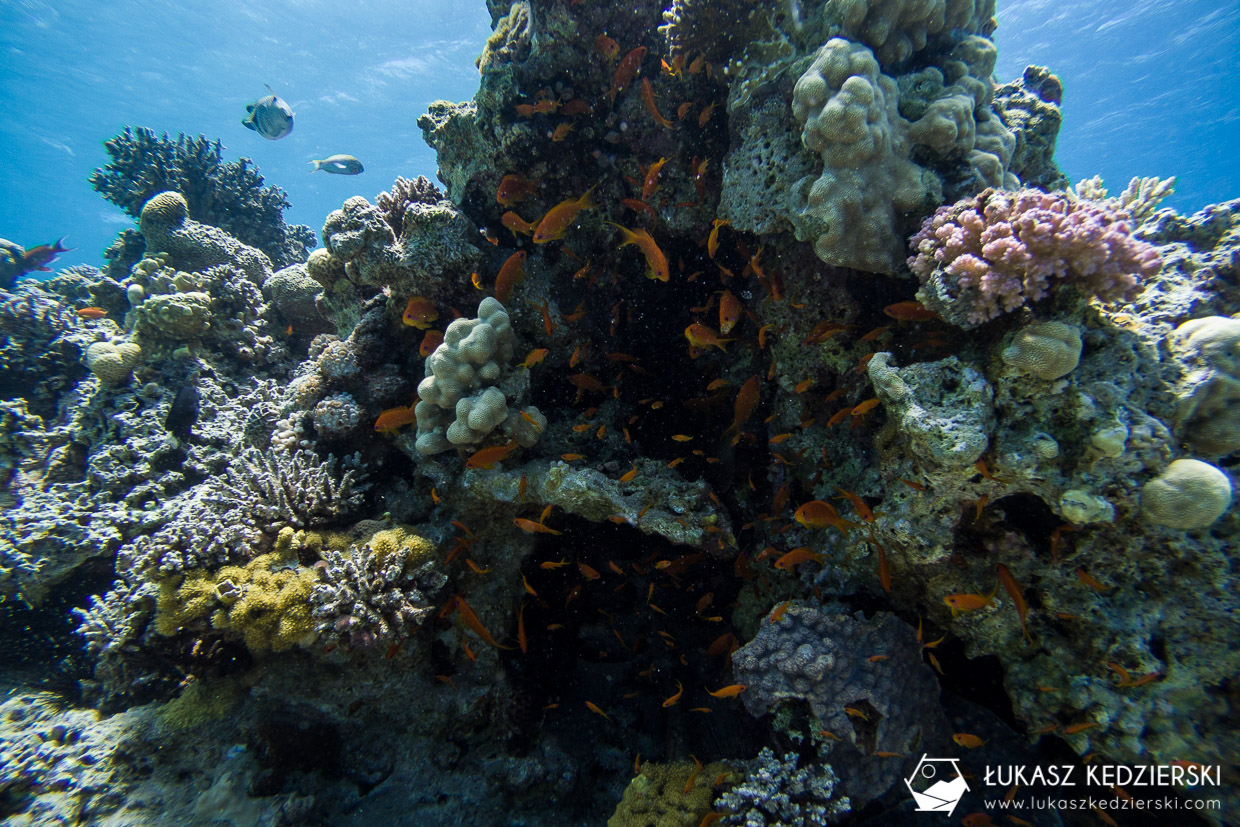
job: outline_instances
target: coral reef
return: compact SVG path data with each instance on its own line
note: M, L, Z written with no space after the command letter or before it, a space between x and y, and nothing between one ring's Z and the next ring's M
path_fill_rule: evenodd
M704 766L688 762L665 764L646 762L637 776L630 782L614 812L607 822L608 827L697 827L711 807L712 779L729 771L729 766L719 762Z
M972 327L1043 299L1058 283L1070 283L1089 296L1108 301L1135 299L1139 283L1157 273L1162 263L1155 248L1133 237L1128 214L1109 205L1030 190L1008 193L990 189L976 196L939 209L909 242L914 254L907 263L922 284L917 296L929 308L959 327Z
M122 133L103 143L112 161L92 174L90 181L95 190L137 220L146 204L159 192L176 191L183 197L196 220L218 228L265 253L267 257L281 267L304 260L315 242L313 230L301 225L285 225L281 214L289 206L285 192L278 187L264 186L264 179L245 157L238 162L223 162L219 140L213 143L202 136L194 138L181 134L174 140L143 127L125 128ZM156 252L165 248L152 246L149 237L147 251Z
M444 340L425 361L425 377L418 386L419 401L416 407L418 423L416 450L423 455L439 453L452 448L479 444L497 429L523 447L531 447L537 443L548 421L536 407L515 408L528 389L528 372L506 370L513 354L513 336L507 312L499 301L489 296L480 302L477 319L455 319L445 331ZM507 406L510 399L514 405L513 411Z
M726 814L719 823L727 825L765 825L826 824L837 821L851 811L850 799L836 794L835 788L839 780L829 764L815 764L799 767L800 756L792 751L780 758L768 747L764 747L756 758L742 765L745 777L716 799L715 807Z

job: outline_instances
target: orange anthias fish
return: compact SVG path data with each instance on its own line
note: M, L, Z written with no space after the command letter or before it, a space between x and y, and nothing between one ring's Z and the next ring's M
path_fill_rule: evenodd
M422 330L427 330L439 317L438 311L432 302L422 296L414 296L409 299L402 315L403 324Z
M813 552L809 547L801 547L793 550L783 555L775 561L774 566L778 569L786 571L791 571L798 565L812 560L820 563L825 560L825 556L821 554Z
M392 434L402 427L416 422L415 406L408 406L389 409L381 412L376 421L374 427L375 431L382 434Z
M515 526L528 533L541 533L561 536L562 532L550 528L534 521L522 518L514 518L513 522Z
M436 350L444 341L444 335L442 331L434 330L428 330L424 335L421 343L419 347L419 355L424 358L428 356Z
M488 470L494 469L495 465L507 458L519 445L514 441L502 446L490 446L476 451L466 462L466 468L482 468Z
M713 346L717 347L721 350L726 350L725 344L734 340L721 338L716 332L709 327L700 323L694 323L685 328L684 334L689 343L695 347L702 348Z
M760 400L760 380L756 375L750 377L739 390L734 405L734 419L724 435L730 434L735 442L739 437L741 429L748 420Z
M1022 628L1023 635L1029 643L1033 642L1027 627L1026 620L1028 608L1021 589L1014 577L1005 565L1001 563L997 567L999 581L1012 600L1018 614Z
M533 234L537 226L536 222L526 222L520 215L513 211L505 211L501 217L501 224L512 232L515 238L518 233L529 236Z
M962 613L976 611L986 607L990 604L999 587L997 583L990 593L985 595L978 593L959 593L947 595L943 598L944 602L951 610L953 618Z
M614 73L612 83L606 95L613 103L618 95L624 91L632 80L645 56L647 51L646 47L640 46L631 51L621 60Z
M5 253L19 269L19 275L33 271L51 271L47 265L61 253L72 251L70 247L65 249L62 245L65 237L62 237L53 244L41 244L26 250L23 256L19 258L10 253Z
M511 293L512 287L526 276L524 266L527 255L526 251L521 250L513 253L505 262L501 268L495 282L495 298L504 304L508 304Z
M542 362L548 354L549 350L545 348L537 348L530 351L524 361L517 366L528 369Z
M714 691L707 689L707 693L713 697L722 699L735 697L746 690L747 686L742 684L733 684Z
M102 308L96 307L87 307L76 310L76 315L80 318L92 320L97 320L107 316L108 311Z
M594 46L596 51L608 60L615 60L619 55L620 47L617 41L616 41L604 33L597 36L594 42Z
M957 733L952 736L952 740L960 746L970 749L974 749L979 748L988 742L977 736L969 733Z
M683 686L679 680L677 680L678 691L675 694L663 701L662 706L665 708L671 707L679 702L683 694Z
M741 316L742 306L738 298L728 290L724 290L721 295L719 308L720 332L725 335L731 331Z
M888 306L883 309L884 314L899 321L920 322L935 321L942 320L937 314L925 308L921 303L914 301L903 301Z
M445 608L445 614L457 611L465 624L487 643L496 648L512 648L501 646L486 629L470 606L461 595L455 595Z
M510 206L521 201L534 192L536 184L517 174L510 174L503 177L497 189L496 201L503 206Z
M719 240L719 232L722 227L731 223L729 220L715 218L712 223L712 228L707 238L707 251L710 258L714 259L718 250Z
M642 77L642 97L643 103L647 111L657 123L666 128L670 129L674 128L674 124L662 115L658 110L654 97L654 93L649 78Z
M621 248L630 244L635 244L644 256L647 264L646 276L651 279L667 283L670 277L670 272L668 260L651 235L644 229L630 230L613 222L607 222L621 230L624 240L620 245Z
M574 222L581 211L594 208L598 206L591 198L596 185L587 190L579 199L566 199L548 211L539 224L533 236L534 244L541 244L562 238L570 225Z
M642 201L648 201L655 193L658 190L661 171L666 162L667 158L661 158L650 166L646 172L643 183L642 196Z
M825 501L813 500L801 505L794 514L794 520L806 528L815 529L834 527L847 535L849 529L857 527L855 523L844 519L833 505Z

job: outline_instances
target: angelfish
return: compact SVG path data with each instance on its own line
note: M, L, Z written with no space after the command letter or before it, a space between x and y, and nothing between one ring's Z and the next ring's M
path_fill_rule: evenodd
M254 131L270 140L277 140L286 136L292 131L294 114L288 104L276 95L269 85L266 85L270 95L261 98L246 106L247 116L240 121L245 127Z
M361 162L353 156L345 154L337 154L322 160L311 160L314 167L311 172L322 170L331 174L346 175L357 175L363 172L364 168Z

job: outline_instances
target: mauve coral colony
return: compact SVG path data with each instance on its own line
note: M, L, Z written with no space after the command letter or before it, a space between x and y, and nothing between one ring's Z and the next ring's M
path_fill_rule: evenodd
M1024 189L1013 193L989 188L978 195L938 209L909 243L915 253L907 264L923 283L919 298L950 321L968 328L1043 299L1056 281L1072 282L1084 293L1108 301L1133 299L1142 280L1158 273L1161 262L1157 249L1132 237L1128 214L1104 202L1071 199L1063 194Z

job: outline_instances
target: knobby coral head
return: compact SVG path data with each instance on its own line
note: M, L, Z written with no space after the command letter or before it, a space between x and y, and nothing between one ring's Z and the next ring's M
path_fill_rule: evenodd
M948 320L962 327L972 327L1044 298L1056 282L1071 282L1084 293L1108 301L1134 298L1141 280L1156 275L1162 263L1156 248L1133 237L1130 217L1117 202L1073 199L1064 194L1027 189L1014 192L988 189L978 195L938 209L910 241L909 269L921 279L920 300Z

